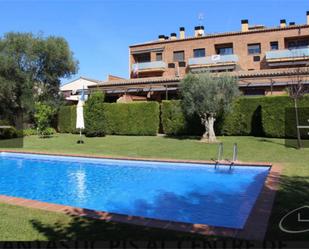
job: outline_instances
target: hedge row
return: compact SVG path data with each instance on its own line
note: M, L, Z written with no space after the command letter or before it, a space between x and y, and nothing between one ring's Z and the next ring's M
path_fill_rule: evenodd
M161 121L164 133L167 135L201 135L203 132L203 127L198 116L186 117L182 111L181 104L180 100L173 100L169 101L163 101L161 105Z
M273 96L269 97L242 97L237 99L232 105L231 110L222 117L217 119L215 129L217 134L226 135L247 135L273 137L285 137L285 134L290 134L291 138L295 136L295 122L292 122L288 125L285 124L285 120L293 120L295 116L293 108L294 104L292 100L287 96ZM184 115L181 108L180 101L167 101L162 103L161 109L163 130L165 134L170 135L197 134L201 132L201 128L197 126L198 124L195 119L187 120ZM299 101L299 107L309 107L309 96L306 96ZM302 112L300 124L307 123L305 119L309 114L306 116L302 110ZM286 112L287 108L292 108ZM309 112L307 108L304 112ZM288 118L284 116L288 114Z
M76 106L72 105L73 106L65 106L61 107L58 113L58 126L57 128L60 133L76 133Z
M289 131L293 131L294 135L296 135L295 122L289 122L288 126L285 125L285 120L290 120L295 119L294 106L294 102L289 97L285 97L281 96L282 97L273 97L265 98L261 104L262 112L262 117L263 131L265 136L274 137L285 137L285 129L288 129ZM305 109L299 110L299 116L300 124L304 125L308 125L308 119L309 115L308 111L309 105L309 94L299 101L298 106L300 108L306 107Z
M262 122L262 108L261 104L267 97L241 97L236 100L232 105L231 110L223 116L222 131L222 135L244 135L263 136L264 134ZM278 104L272 103L276 105Z
M104 94L101 92L96 92L91 95L91 96L87 101L84 107L85 130L84 132L87 137L96 137L105 136L106 132L106 124L104 102Z
M134 103L125 104L117 103L105 104L106 134L125 135L155 135L158 133L160 120L159 103L155 102L138 102Z
M128 104L114 103L105 103L100 105L96 105L96 113L100 114L101 118L105 120L105 124L104 127L100 125L92 125L98 129L104 129L99 134L128 135L155 135L158 133L160 121L159 104L156 102L137 102ZM75 106L66 106L61 108L58 117L58 130L62 133L70 133L75 130L76 118L76 110ZM97 122L98 119L93 117L92 113L87 113L88 109L86 106L85 108L85 130L88 131L90 127L86 127L92 122L88 120L90 117L93 122ZM93 127L91 127L91 134L94 134ZM90 112L93 108L89 108Z
M267 97L240 97L233 103L229 112L223 117L216 118L215 126L216 134L227 135L246 135L276 137L285 137L286 128L290 134L295 134L295 127L292 122L291 127L285 125L285 120L292 120L295 116L293 112L293 101L287 96L271 96ZM110 104L106 103L102 105L105 121L105 134L128 135L156 135L158 131L160 122L160 115L159 104L156 102L135 102L137 103L123 104L114 103ZM201 135L204 130L198 117L187 117L183 114L180 101L178 100L163 101L161 105L161 124L164 133L168 135ZM71 132L75 130L75 126L76 112L75 107L64 107L59 114L59 132ZM299 107L305 107L309 108L309 96L306 96L299 101ZM291 111L286 113L286 108L292 108ZM307 123L306 118L300 123ZM307 117L308 115L302 115L301 118ZM287 119L284 115L289 115Z

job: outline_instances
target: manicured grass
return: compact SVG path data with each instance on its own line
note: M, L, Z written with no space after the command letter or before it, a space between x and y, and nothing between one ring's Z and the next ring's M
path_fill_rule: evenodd
M126 239L139 240L148 240L171 239L175 240L186 239L202 239L202 236L158 229L144 227L111 222L106 222L97 220L78 217L73 217L68 215L51 212L28 208L4 204L0 203L0 215L1 219L0 226L0 240L14 241L41 240L122 240Z
M189 138L115 136L109 136L101 138L85 138L85 144L77 144L78 135L58 134L51 138L41 139L35 136L25 137L23 147L15 150L21 150L62 153L116 156L132 157L186 159L200 159L209 160L216 157L217 145L200 143L198 139ZM284 167L281 186L276 199L267 235L268 239L307 239L306 234L292 235L281 232L278 227L279 220L290 210L305 205L309 205L309 149L297 150L289 147L285 147L283 139L274 139L251 137L219 137L220 141L224 143L224 158L231 158L233 143L237 141L239 148L239 161L264 161L275 163L279 163ZM52 234L55 238L62 239L66 234L71 238L83 238L94 229L92 238L101 238L100 232L108 231L115 236L133 236L127 225L109 225L103 222L91 221L95 226L91 225L77 231L66 230L66 227L72 227L72 218L63 215L16 207L10 208L6 205L0 205L0 215L6 220L0 223L0 239L15 239L42 239L51 238L45 233ZM180 233L168 232L162 232L158 230L146 231L145 228L136 227L134 235L144 237L152 237L152 233L158 236L165 236L165 238L177 238ZM4 148L13 143L12 139L5 141L0 141L0 148ZM28 230L21 235L17 232L6 233L2 231L14 231L15 227ZM83 227L83 223L78 220L74 222L74 227ZM30 220L35 220L40 223L40 228L36 225ZM58 229L66 231L58 234Z

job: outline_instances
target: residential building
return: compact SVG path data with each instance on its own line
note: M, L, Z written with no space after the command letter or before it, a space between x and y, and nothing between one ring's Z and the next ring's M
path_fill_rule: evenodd
M201 73L208 72L216 74L227 73L238 77L240 90L246 95L263 95L282 94L287 86L292 82L296 74L302 74L305 82L309 83L309 11L307 11L305 24L286 23L286 20L281 20L277 27L266 27L262 25L249 25L249 20L241 20L241 31L212 34L208 34L203 26L196 26L192 37L187 37L184 26L180 28L178 37L174 32L168 37L160 34L157 40L133 45L129 47L130 52L129 79L124 79L100 82L99 88L106 91L111 101L124 95L142 96L147 99L154 99L158 100L176 98L181 79L188 73Z
M78 101L82 91L84 89L85 95L86 93L85 98L87 98L88 94L88 87L96 87L101 82L98 80L90 79L85 77L81 77L79 78L74 80L68 83L61 86L60 89L60 90L64 96L67 101L77 102Z

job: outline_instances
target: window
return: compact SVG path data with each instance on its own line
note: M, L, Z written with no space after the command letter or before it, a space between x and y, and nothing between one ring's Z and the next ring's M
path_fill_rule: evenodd
M261 53L261 45L259 44L248 44L248 54L257 54Z
M231 47L224 47L220 48L217 48L217 54L222 55L228 55L233 54L233 48Z
M201 57L205 57L205 49L203 48L199 49L195 49L193 50L194 54L194 58Z
M173 55L173 60L176 62L180 61L184 61L184 51L175 51Z
M216 54L221 55L229 55L233 54L233 44L231 43L227 43L225 44L216 44L215 46Z
M178 62L179 67L186 67L186 62L185 61L182 61Z
M162 57L163 59L162 54L162 53L156 53L156 61L162 61Z
M288 49L292 49L303 48L309 47L309 40L292 40L294 41L289 41L288 44Z
M278 50L278 41L273 41L275 42L270 42L270 49L273 50Z
M247 96L252 96L265 95L265 91L264 89L252 88L250 89L244 89L244 95Z
M138 54L134 55L135 62L137 63L150 62L150 53L140 53L142 54Z
M256 62L260 61L260 56L253 56L253 61Z

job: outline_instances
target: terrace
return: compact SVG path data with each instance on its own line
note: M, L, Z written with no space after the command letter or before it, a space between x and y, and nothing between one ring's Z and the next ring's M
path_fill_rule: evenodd
M201 71L201 69L206 69L212 71L217 71L222 70L224 71L229 70L227 71L235 70L238 60L238 56L234 54L228 54L226 55L214 55L205 57L191 58L190 58L188 63L189 67L192 72Z
M309 61L309 48L295 48L295 49L275 50L266 52L266 60L270 66L294 65L307 65Z
M165 71L166 65L166 63L162 61L154 61L150 62L134 63L132 66L132 70L136 70L135 69L139 72L145 72L158 71L162 72Z

